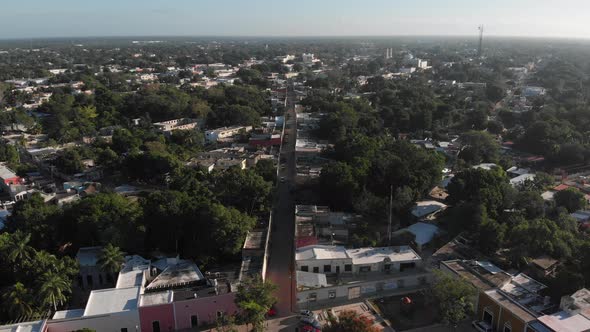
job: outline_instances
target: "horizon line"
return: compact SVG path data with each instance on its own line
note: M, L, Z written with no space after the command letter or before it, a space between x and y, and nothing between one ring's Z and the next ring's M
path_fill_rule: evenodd
M78 39L102 39L117 38L121 39L140 38L233 38L242 39L253 38L262 39L266 38L271 39L295 39L306 38L311 39L316 38L320 39L329 38L340 38L344 39L361 38L382 38L419 37L442 38L478 38L478 34L394 34L388 35L384 34L366 35L237 35L224 34L216 35L165 35L167 34L159 35L98 35L76 36L48 36L26 37L0 37L0 42L5 41L20 41L43 40ZM574 36L554 36L550 35L546 36L534 35L513 35L492 34L483 36L487 38L528 39L551 39L574 40L590 40L590 37Z

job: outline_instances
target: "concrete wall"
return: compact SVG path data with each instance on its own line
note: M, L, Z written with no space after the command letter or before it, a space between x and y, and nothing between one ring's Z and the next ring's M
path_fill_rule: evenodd
M139 323L140 325L139 315L137 310L136 310L119 313L67 319L51 320L47 320L47 332L65 332L74 331L85 328L90 328L98 332L119 332L122 328L126 328L128 332L132 332L139 331Z
M175 331L174 311L172 303L168 303L163 305L148 306L139 308L139 312L141 331L144 332L153 332L152 325L153 321L159 321L160 325L160 331L162 332Z
M350 289L360 287L360 298L376 295L379 291L389 291L397 289L410 288L416 288L422 284L430 282L432 277L430 273L420 273L411 275L384 277L384 279L339 285L330 287L325 287L311 290L299 291L297 294L297 300L298 304L303 304L310 302L309 299L315 295L316 301L335 300L339 300L348 299ZM330 298L331 293L335 293L335 297Z
M199 325L215 323L217 316L217 312L220 311L226 314L233 314L238 310L234 302L235 297L235 293L229 293L223 295L200 298L183 301L173 302L174 310L176 317L176 327L178 330L191 328L191 316L196 315L198 319Z

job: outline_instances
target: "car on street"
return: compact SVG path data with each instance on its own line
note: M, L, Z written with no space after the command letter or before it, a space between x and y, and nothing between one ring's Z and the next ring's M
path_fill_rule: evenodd
M281 177L280 180L281 183L285 183L286 182L286 178L285 177Z
M305 316L301 316L300 319L300 323L303 325L308 325L313 327L317 329L321 329L321 325L318 320L314 317Z

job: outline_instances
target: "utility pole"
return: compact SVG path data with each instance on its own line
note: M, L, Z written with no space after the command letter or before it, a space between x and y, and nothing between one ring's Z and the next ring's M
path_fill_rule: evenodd
M484 27L485 26L481 25L478 27L479 33L479 38L478 49L477 53L478 57L481 57L482 55L483 34L484 30Z
M390 194L389 211L388 230L388 246L391 246L391 241L392 223L392 214L393 194L393 187L394 186L390 185Z

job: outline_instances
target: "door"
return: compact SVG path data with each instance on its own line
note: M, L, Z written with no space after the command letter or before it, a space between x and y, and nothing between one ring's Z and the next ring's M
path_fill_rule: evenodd
M191 318L191 327L194 328L198 327L199 323L198 325L198 316L196 315L192 315Z
M360 286L356 287L353 287L349 288L348 293L348 299L355 299L360 297L361 290Z
M336 272L337 274L340 273L340 266L336 266Z

